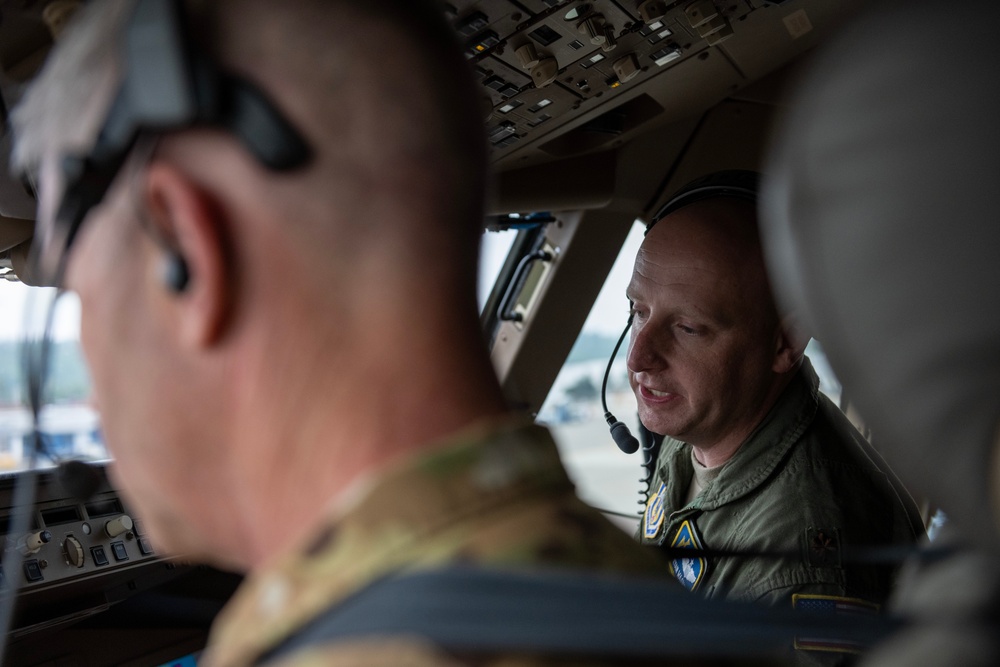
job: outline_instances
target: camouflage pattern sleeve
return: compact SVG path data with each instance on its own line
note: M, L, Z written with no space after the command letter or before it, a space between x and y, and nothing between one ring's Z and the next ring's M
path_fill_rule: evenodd
M311 541L268 570L251 574L220 616L203 659L208 667L231 667L248 664L290 636L323 611L382 576L392 573L434 568L456 563L500 567L566 567L666 577L662 562L576 496L549 433L544 428L519 422L481 425L412 460L403 461L374 480L351 505L333 514L327 523L316 530ZM434 652L407 645L405 655L414 665L433 664ZM302 664L336 664L324 656Z

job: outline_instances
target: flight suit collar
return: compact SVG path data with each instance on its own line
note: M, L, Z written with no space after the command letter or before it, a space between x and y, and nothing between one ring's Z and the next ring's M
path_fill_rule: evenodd
M665 481L666 507L672 508L667 521L667 526L673 526L678 521L701 512L713 510L737 500L753 491L765 482L813 420L818 408L819 380L808 359L804 358L801 367L773 407L708 488L689 504L685 505L687 485L693 474L690 445L669 437L665 437L658 472L659 478ZM664 531L659 539L665 539L670 531Z
M801 367L768 414L725 466L713 483L689 506L704 511L709 511L730 503L750 493L766 481L812 422L817 412L819 401L819 380L808 359L804 357ZM688 474L691 475L689 455L687 458Z
M401 462L377 477L348 509L335 513L313 536L311 541L266 571L251 574L221 614L205 656L212 667L253 664L257 657L296 631L312 617L380 577L397 570L432 567L462 559L463 535L462 526L495 508L549 493L572 493L572 484L566 475L549 431L519 419L478 425L417 456Z

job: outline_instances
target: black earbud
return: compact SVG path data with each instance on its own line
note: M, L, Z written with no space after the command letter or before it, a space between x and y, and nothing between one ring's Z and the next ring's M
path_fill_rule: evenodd
M176 252L172 251L168 253L164 267L163 277L164 283L169 290L176 294L182 294L186 289L190 280L190 275L187 263L183 256Z

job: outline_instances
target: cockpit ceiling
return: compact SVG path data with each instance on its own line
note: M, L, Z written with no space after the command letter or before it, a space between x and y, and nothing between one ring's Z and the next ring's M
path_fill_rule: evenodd
M690 118L790 61L819 42L850 11L864 3L858 1L812 0L773 2L762 0L701 0L678 2L647 0L572 2L553 0L494 0L447 3L447 11L468 46L467 54L481 84L484 103L490 110L486 125L496 167L502 171L616 147L655 127Z
M861 0L686 0L675 2L652 0L449 0L441 4L466 47L467 57L481 86L484 116L495 168L501 172L567 160L580 155L613 149L659 127L691 118L785 64L818 43L845 16L865 3ZM25 82L37 71L52 43L52 26L62 19L53 9L74 3L13 0L0 0L0 86L6 106L14 104ZM6 217L25 217L6 211Z

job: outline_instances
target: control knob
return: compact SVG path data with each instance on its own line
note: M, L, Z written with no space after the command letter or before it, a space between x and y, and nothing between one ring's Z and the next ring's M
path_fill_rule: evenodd
M46 530L42 530L26 535L18 541L18 548L23 555L28 555L37 553L41 548L51 540L51 533Z
M112 538L116 537L133 529L133 520L127 515L122 515L105 523L105 531L108 536Z
M588 37L590 43L596 46L601 46L606 42L607 38L605 30L605 22L604 17L600 14L590 14L579 23L577 25L577 30Z
M79 540L72 536L67 536L64 542L64 552L67 563L78 568L83 567L84 563L84 552L83 547Z

